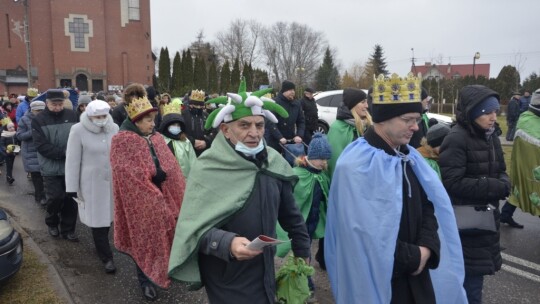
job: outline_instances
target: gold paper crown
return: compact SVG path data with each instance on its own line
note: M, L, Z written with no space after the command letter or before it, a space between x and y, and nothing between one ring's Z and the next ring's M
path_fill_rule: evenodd
M417 77L410 73L406 77L402 78L394 73L388 78L382 74L377 77L374 75L373 94L373 104L409 103L416 102L421 102L421 76L420 72Z
M205 92L201 90L192 90L189 99L192 101L197 101L204 102L205 100Z
M2 127L5 126L6 126L10 123L12 123L12 120L8 117L6 117L0 120L0 122Z
M132 100L128 106L126 106L126 110L130 119L135 120L142 115L147 113L154 109L146 96L143 96L145 97L134 99L132 99Z
M170 103L163 106L163 111L162 115L164 116L168 114L181 114L181 108L180 104L174 103Z

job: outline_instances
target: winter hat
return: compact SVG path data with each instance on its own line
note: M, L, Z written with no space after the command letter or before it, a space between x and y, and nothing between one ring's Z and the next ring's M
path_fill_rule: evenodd
M257 116L262 116L271 121L277 123L277 119L272 112L274 112L284 118L288 117L287 111L273 100L263 96L272 91L272 88L260 90L249 94L246 91L246 82L244 77L242 77L237 94L233 93L227 93L227 96L223 96L211 99L206 102L208 104L225 105L213 111L208 117L205 124L205 129L216 128L223 122L225 123L237 120L243 117L259 115Z
M105 115L109 114L110 108L109 104L106 102L99 99L90 102L86 108L85 112L87 113L87 116L98 116Z
M27 96L30 98L36 97L38 94L38 90L35 88L28 88L27 91Z
M42 101L38 100L30 102L30 106L31 110L44 110L45 108L45 103Z
M495 110L499 110L500 109L499 100L494 96L489 96L481 102L472 108L469 113L469 117L470 121L474 121L474 120L482 115L491 113Z
M46 100L51 101L61 101L63 102L65 98L63 90L59 89L51 89L47 91L46 96Z
M374 77L373 92L372 119L374 123L379 123L407 113L423 113L423 108L421 102L421 77L417 77L410 73L405 77L400 77L395 73L390 77L386 77L382 74L377 77Z
M325 135L317 131L313 136L311 141L308 147L308 152L307 156L309 160L322 159L331 159L331 148Z
M367 96L365 92L359 89L351 88L345 88L343 92L343 102L347 107L350 110L359 103L364 100L366 100Z
M80 105L81 104L89 104L92 100L90 96L88 95L81 95L78 100L78 104Z
M292 82L287 80L283 80L281 88L280 93L283 93L290 90L294 90L295 88L295 84Z
M440 146L446 136L450 131L450 127L447 125L443 123L437 123L429 128L427 132L426 137L427 142L431 147L435 148Z
M532 95L530 102L529 108L530 107L531 107L538 110L540 109L540 89L537 89Z
M315 93L315 90L314 89L310 87L306 87L304 90L304 92Z

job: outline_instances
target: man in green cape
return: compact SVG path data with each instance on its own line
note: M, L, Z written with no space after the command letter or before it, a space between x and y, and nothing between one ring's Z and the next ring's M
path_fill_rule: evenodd
M510 224L516 222L511 218L517 206L522 210L536 216L540 216L540 88L533 93L528 110L522 113L517 123L511 159L511 165L510 176L513 186L509 201L501 210L501 221Z
M274 150L265 146L263 139L265 120L277 121L271 110L282 116L287 116L287 112L268 98L262 97L268 90L258 91L248 95L245 91L245 81L241 82L239 93L213 99L207 102L227 105L212 112L207 121L206 127L219 127L220 132L210 148L200 156L192 167L176 229L169 265L169 276L173 279L189 283L194 288L205 287L210 303L275 303L274 246L254 251L246 246L260 235L275 237L277 221L288 233L288 238L292 239L292 249L296 257L309 257L309 239L303 218L295 203L292 190L297 178L286 161Z

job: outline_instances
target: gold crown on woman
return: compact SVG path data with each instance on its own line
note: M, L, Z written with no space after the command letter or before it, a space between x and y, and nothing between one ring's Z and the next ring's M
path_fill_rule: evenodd
M163 111L162 115L164 116L168 114L181 114L181 108L180 104L174 103L170 103L163 106Z
M192 90L189 99L192 101L197 101L204 102L205 100L205 92L202 90Z
M12 121L9 117L6 116L6 117L0 120L0 123L2 127L8 125L8 124L13 122Z
M421 80L422 78L420 72L417 77L412 73L408 73L407 77L400 77L394 73L389 77L385 77L382 73L378 76L374 76L373 93L372 94L374 104L394 104L398 103L421 102Z
M134 99L132 99L130 103L126 106L126 110L128 114L129 118L133 120L142 114L148 112L148 111L153 109L153 107L146 96L142 97L141 97Z

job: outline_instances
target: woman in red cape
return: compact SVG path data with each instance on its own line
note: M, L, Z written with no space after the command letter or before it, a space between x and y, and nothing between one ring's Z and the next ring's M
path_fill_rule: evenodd
M118 250L131 256L137 265L137 273L144 297L148 300L157 300L157 292L153 284L166 289L171 283L167 275L170 250L185 188L185 180L178 163L160 134L153 131L157 109L152 107L146 96L146 91L141 84L132 84L125 89L124 96L128 117L120 127L120 132L112 138L110 161L112 169L114 201L114 243Z

